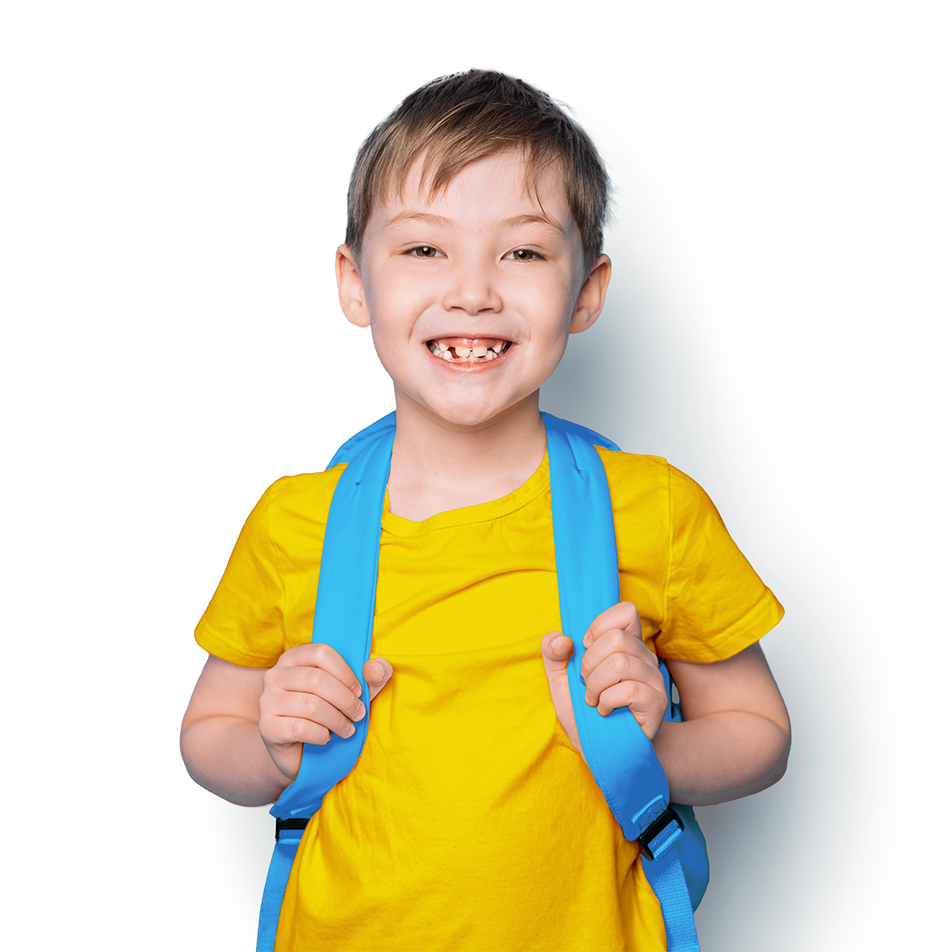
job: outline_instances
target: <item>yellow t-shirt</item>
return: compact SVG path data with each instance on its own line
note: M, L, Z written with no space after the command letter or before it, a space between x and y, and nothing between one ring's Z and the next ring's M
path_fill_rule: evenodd
M277 950L592 950L665 948L664 927L656 901L636 861L638 847L624 838L592 776L564 733L553 709L540 653L541 637L560 626L546 459L534 475L511 495L481 505L445 512L418 524L384 511L372 654L390 659L395 676L372 704L367 742L355 769L331 791L303 836L289 881L277 934ZM659 458L599 451L606 468L615 518L622 598L638 605L647 645L664 657L705 662L731 657L758 639L782 618L782 609L733 543L710 500L697 484ZM330 500L342 467L326 472L281 479L266 492L245 524L216 595L195 631L199 644L214 656L245 666L271 667L286 649L310 641L323 534Z

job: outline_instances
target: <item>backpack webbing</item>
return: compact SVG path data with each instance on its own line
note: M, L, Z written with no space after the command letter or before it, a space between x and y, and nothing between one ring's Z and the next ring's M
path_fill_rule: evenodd
M611 503L605 471L594 445L618 450L615 444L591 430L543 413L549 462L552 512L562 630L576 646L568 664L570 692L581 745L589 766L625 836L640 843L643 870L661 905L669 952L699 949L693 917L708 882L707 849L690 807L670 808L667 779L646 735L626 708L603 716L584 702L584 684L579 669L584 634L595 616L619 601L618 568ZM278 819L277 840L263 895L257 952L273 951L278 918L294 856L307 819L319 809L327 792L354 768L364 745L370 717L369 689L361 673L371 647L382 513L395 429L393 412L352 437L339 450L327 468L347 462L333 495L324 538L312 640L335 648L361 683L361 698L369 711L348 739L332 735L326 746L304 745L299 777L284 791L270 812ZM671 703L665 719L681 720L677 705ZM670 694L670 677L662 662L662 671Z

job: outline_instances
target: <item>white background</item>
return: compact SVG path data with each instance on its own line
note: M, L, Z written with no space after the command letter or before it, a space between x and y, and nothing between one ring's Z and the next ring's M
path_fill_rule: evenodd
M704 952L909 950L928 906L927 689L921 658L931 659L932 608L931 543L931 40L911 38L486 37L483 62L514 69L570 103L606 155L617 187L617 219L605 246L615 265L607 309L593 330L573 339L564 363L543 393L543 408L604 432L627 450L664 455L708 489L738 543L787 608L787 618L763 643L793 720L794 745L787 776L777 787L748 800L698 811L712 858L712 884L697 917ZM177 721L169 720L170 903L169 949L250 949L273 828L265 810L232 808L189 783L173 748ZM928 930L922 928L918 947L932 947Z
M626 450L665 455L707 488L741 548L787 608L787 618L763 643L790 710L794 739L788 774L778 786L751 799L697 811L712 854L712 884L697 916L704 952L910 949L926 901L926 697L912 597L924 646L931 644L931 474L929 350L931 202L925 158L932 151L926 127L929 44L903 38L486 37L483 60L525 75L572 105L605 153L617 186L617 222L606 243L615 267L608 308L592 330L573 339L563 364L543 393L543 408L608 434Z

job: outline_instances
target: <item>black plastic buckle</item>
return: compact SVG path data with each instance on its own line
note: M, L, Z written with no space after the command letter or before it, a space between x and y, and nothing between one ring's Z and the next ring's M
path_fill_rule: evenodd
M307 818L296 818L280 819L276 819L275 836L276 842L279 838L279 834L285 830L304 830L309 822Z
M651 862L655 857L650 848L649 844L667 828L672 822L676 822L680 831L684 831L684 824L677 812L669 805L665 810L635 841L640 845L644 857Z

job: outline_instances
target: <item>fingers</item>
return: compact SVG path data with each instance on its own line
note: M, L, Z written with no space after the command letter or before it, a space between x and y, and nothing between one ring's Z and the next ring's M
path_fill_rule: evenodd
M628 706L637 714L642 711L651 712L657 707L663 711L666 700L664 685L657 666L620 654L615 654L598 666L586 680L585 701L604 715L619 707Z
M621 602L612 606L597 616L584 636L583 643L587 649L606 633L617 630L624 631L636 636L641 641L641 624L637 609L632 602Z
M558 632L550 632L543 639L541 645L544 667L549 683L550 692L558 719L573 746L584 757L578 735L576 722L571 700L567 668L567 662L574 649L571 639Z
M550 670L550 664L556 669L563 667L573 652L574 646L571 639L559 632L550 632L543 639L541 645L546 671Z
M366 715L366 709L360 698L360 683L339 654L327 645L309 644L296 647L284 653L276 666L265 673L259 705L259 731L269 749L285 748L304 743L322 745L328 742L333 733L341 737L353 736L356 723Z
M368 684L370 693L371 702L389 681L393 674L393 668L389 661L383 658L378 658L367 661L363 668L363 675Z
M614 653L630 654L652 666L657 667L657 659L642 641L640 618L634 605L629 602L622 602L601 613L591 625L583 640L586 649L581 659L580 670L583 677L588 679L595 669Z
M640 642L632 643L624 637L608 633L599 646L600 650L595 654L595 646L584 653L580 669L587 688L586 700L594 704L602 692L614 684L628 680L643 681L663 690L663 679L659 671L657 657Z
M286 746L299 743L326 744L333 733L341 737L350 737L355 731L354 723L366 715L364 706L347 687L327 672L317 668L294 667L286 669L281 676L266 678L259 705L259 731L268 746Z
M585 700L605 715L618 708L627 706L651 739L659 728L667 705L667 697L656 657L642 641L640 618L634 604L622 601L601 613L593 622L583 640L586 648L581 660L580 669L586 684Z
M326 644L312 643L298 646L287 651L281 656L276 667L288 666L293 667L315 667L327 671L359 697L361 690L360 683L339 653Z

